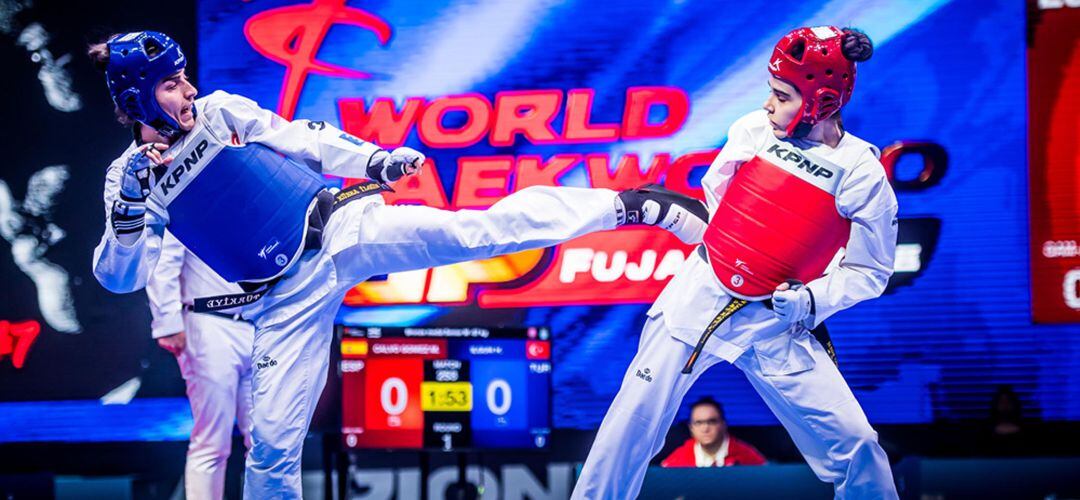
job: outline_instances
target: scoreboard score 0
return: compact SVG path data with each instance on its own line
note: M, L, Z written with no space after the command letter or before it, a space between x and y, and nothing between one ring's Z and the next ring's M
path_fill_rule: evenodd
M551 353L550 334L547 328L367 327L338 326L341 355L340 367L342 398L342 437L346 448L466 450L471 449L546 449L551 428Z

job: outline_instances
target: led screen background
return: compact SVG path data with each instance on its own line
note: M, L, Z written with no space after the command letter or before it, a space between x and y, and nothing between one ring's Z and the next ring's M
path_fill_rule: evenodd
M748 6L740 2L418 2L315 3L206 1L200 4L200 82L205 92L219 88L249 96L268 108L301 118L327 121L359 135L378 139L356 108L374 115L373 102L392 102L397 113L407 112L410 99L428 107L450 96L473 95L495 104L500 94L556 91L562 99L550 129L565 131L571 90L584 89L592 96L591 124L627 124L628 94L636 88L680 89L688 99L688 118L673 132L658 138L546 142L517 135L511 146L496 139L497 124L471 146L439 147L413 127L403 143L425 150L433 160L447 206L456 207L455 195L467 197L484 177L473 172L473 159L512 156L513 167L493 170L495 190L514 191L522 156L536 155L544 162L563 155L608 155L613 167L623 155L637 154L643 171L658 154L677 159L721 147L731 121L759 107L766 95L765 64L772 43L792 26L832 23L863 28L878 44L873 60L860 66L855 96L843 113L847 129L882 147L901 141L924 141L944 148L949 166L937 185L899 192L901 218L931 220L940 230L922 249L933 252L917 276L882 299L861 305L829 320L845 375L875 422L894 423L982 417L998 384L1011 384L1022 394L1031 415L1051 420L1080 418L1075 369L1080 360L1075 325L1032 326L1028 283L1025 127L1024 8L1017 2L937 1L897 2L771 2ZM446 305L425 296L382 295L396 308L348 308L341 317L344 322L455 323L486 315L492 320L549 325L555 334L556 427L593 428L600 420L636 347L646 305L613 305L601 284L593 300L527 309L486 308L475 292ZM738 372L725 365L704 377L688 397L711 393L726 402L733 425L774 422ZM582 159L555 180L564 185L597 185L596 172ZM604 235L606 244L625 246L633 264L643 241L615 233ZM667 174L668 185L696 187L701 168ZM565 250L536 258L541 269L565 270ZM448 129L467 129L472 123L461 113L446 113L441 124ZM921 164L910 156L896 164L897 176L910 179ZM663 123L674 112L659 105L650 110L647 124ZM439 290L431 275L412 278ZM278 38L268 39L266 23L275 23ZM656 287L647 281L638 287L655 296ZM333 23L330 13L355 21Z
M359 2L207 1L164 19L151 4L65 5L57 10L43 0L0 21L0 58L11 74L0 82L0 93L19 96L5 106L6 164L0 176L9 189L13 212L0 202L0 217L22 214L22 229L0 244L0 394L0 442L38 440L185 440L191 419L174 359L151 341L145 294L113 295L97 285L89 266L103 226L101 188L104 168L130 141L128 130L114 124L102 78L80 54L86 44L114 31L149 28L167 31L185 45L201 94L221 89L253 98L266 108L279 110L286 73L283 54L299 54L333 66L310 71L296 87L294 117L326 121L364 135L362 113L378 101L400 110L415 102L417 118L437 104L493 103L501 96L559 100L551 125L556 141L534 141L517 134L512 144L493 143L490 128L468 146L444 147L432 122L410 130L403 143L424 150L433 160L420 184L398 187L404 202L422 201L451 208L489 204L500 195L532 182L621 187L652 178L692 193L709 158L723 145L729 124L764 101L767 53L777 38L793 26L832 23L863 27L878 44L874 58L860 66L856 93L843 118L848 129L896 156L904 267L886 296L835 316L829 323L845 375L876 424L984 418L997 385L1010 383L1020 395L1026 417L1048 420L1080 420L1080 330L1061 305L1061 268L1047 267L1048 291L1036 276L1045 241L1080 239L1066 218L1045 236L1028 220L1041 221L1040 180L1064 178L1040 167L1034 149L1049 142L1037 136L1042 97L1070 87L1039 64L1075 69L1076 54L1057 51L1061 43L1037 33L1060 32L1077 8L1038 8L1056 3L1003 1L605 2ZM648 305L686 250L660 231L624 231L571 242L557 249L372 281L351 294L340 322L361 325L544 325L553 331L554 427L595 429L636 349ZM732 425L776 424L737 369L721 364L705 375L687 398L710 394L725 402ZM70 293L66 308L44 310L39 276L26 273L26 242L53 238L38 254L68 273L67 287L47 287L54 299ZM283 7L316 8L316 15L278 15L277 38L255 34L258 51L243 26L251 19ZM25 218L31 188L52 195L43 215ZM463 112L450 110L439 125L452 132L469 124ZM925 157L936 163L931 181L912 183ZM1054 244L1052 266L1076 266L1062 256L1071 246ZM595 133L590 140L566 142L567 120L575 138ZM346 6L365 15L329 18ZM394 131L382 127L379 139L394 139ZM42 68L69 53L71 62ZM620 139L603 139L613 125ZM1044 322L1038 310L1059 314ZM1054 137L1070 137L1057 123Z

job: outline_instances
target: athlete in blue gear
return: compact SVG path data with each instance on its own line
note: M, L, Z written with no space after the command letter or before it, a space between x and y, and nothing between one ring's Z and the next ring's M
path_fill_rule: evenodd
M104 196L108 223L94 257L94 274L108 290L124 294L144 287L159 255L165 227L220 276L243 287L247 292L195 302L208 311L235 305L255 324L252 427L245 482L245 498L301 497L301 449L314 408L325 383L334 317L348 289L372 276L444 265L553 245L594 231L607 230L626 224L660 225L687 243L701 241L707 212L701 202L656 186L618 193L610 190L561 187L531 187L512 194L486 210L445 211L423 206L386 206L377 194L388 183L419 171L425 156L409 147L387 151L322 122L288 121L243 97L219 91L200 99L184 72L186 60L178 44L160 32L137 32L112 37L107 43L91 47L91 55L105 71L118 116L132 124L135 140L107 171ZM320 173L375 180L335 193L325 189Z

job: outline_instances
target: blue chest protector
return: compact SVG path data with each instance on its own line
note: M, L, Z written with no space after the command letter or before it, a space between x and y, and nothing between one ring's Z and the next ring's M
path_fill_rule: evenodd
M317 194L326 187L322 176L260 144L232 147L221 144L208 134L198 134L179 154L157 182L154 191L164 202L169 216L168 230L193 253L229 282L260 282L275 278L284 273L304 250L307 218Z

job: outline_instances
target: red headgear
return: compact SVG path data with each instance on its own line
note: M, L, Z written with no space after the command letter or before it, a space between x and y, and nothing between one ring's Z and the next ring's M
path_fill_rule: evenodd
M842 49L845 34L839 27L828 27L799 28L785 35L775 46L769 65L771 75L792 85L798 90L803 100L799 113L785 129L790 137L804 137L813 125L829 117L847 103L853 91L856 73L856 63L844 57Z

